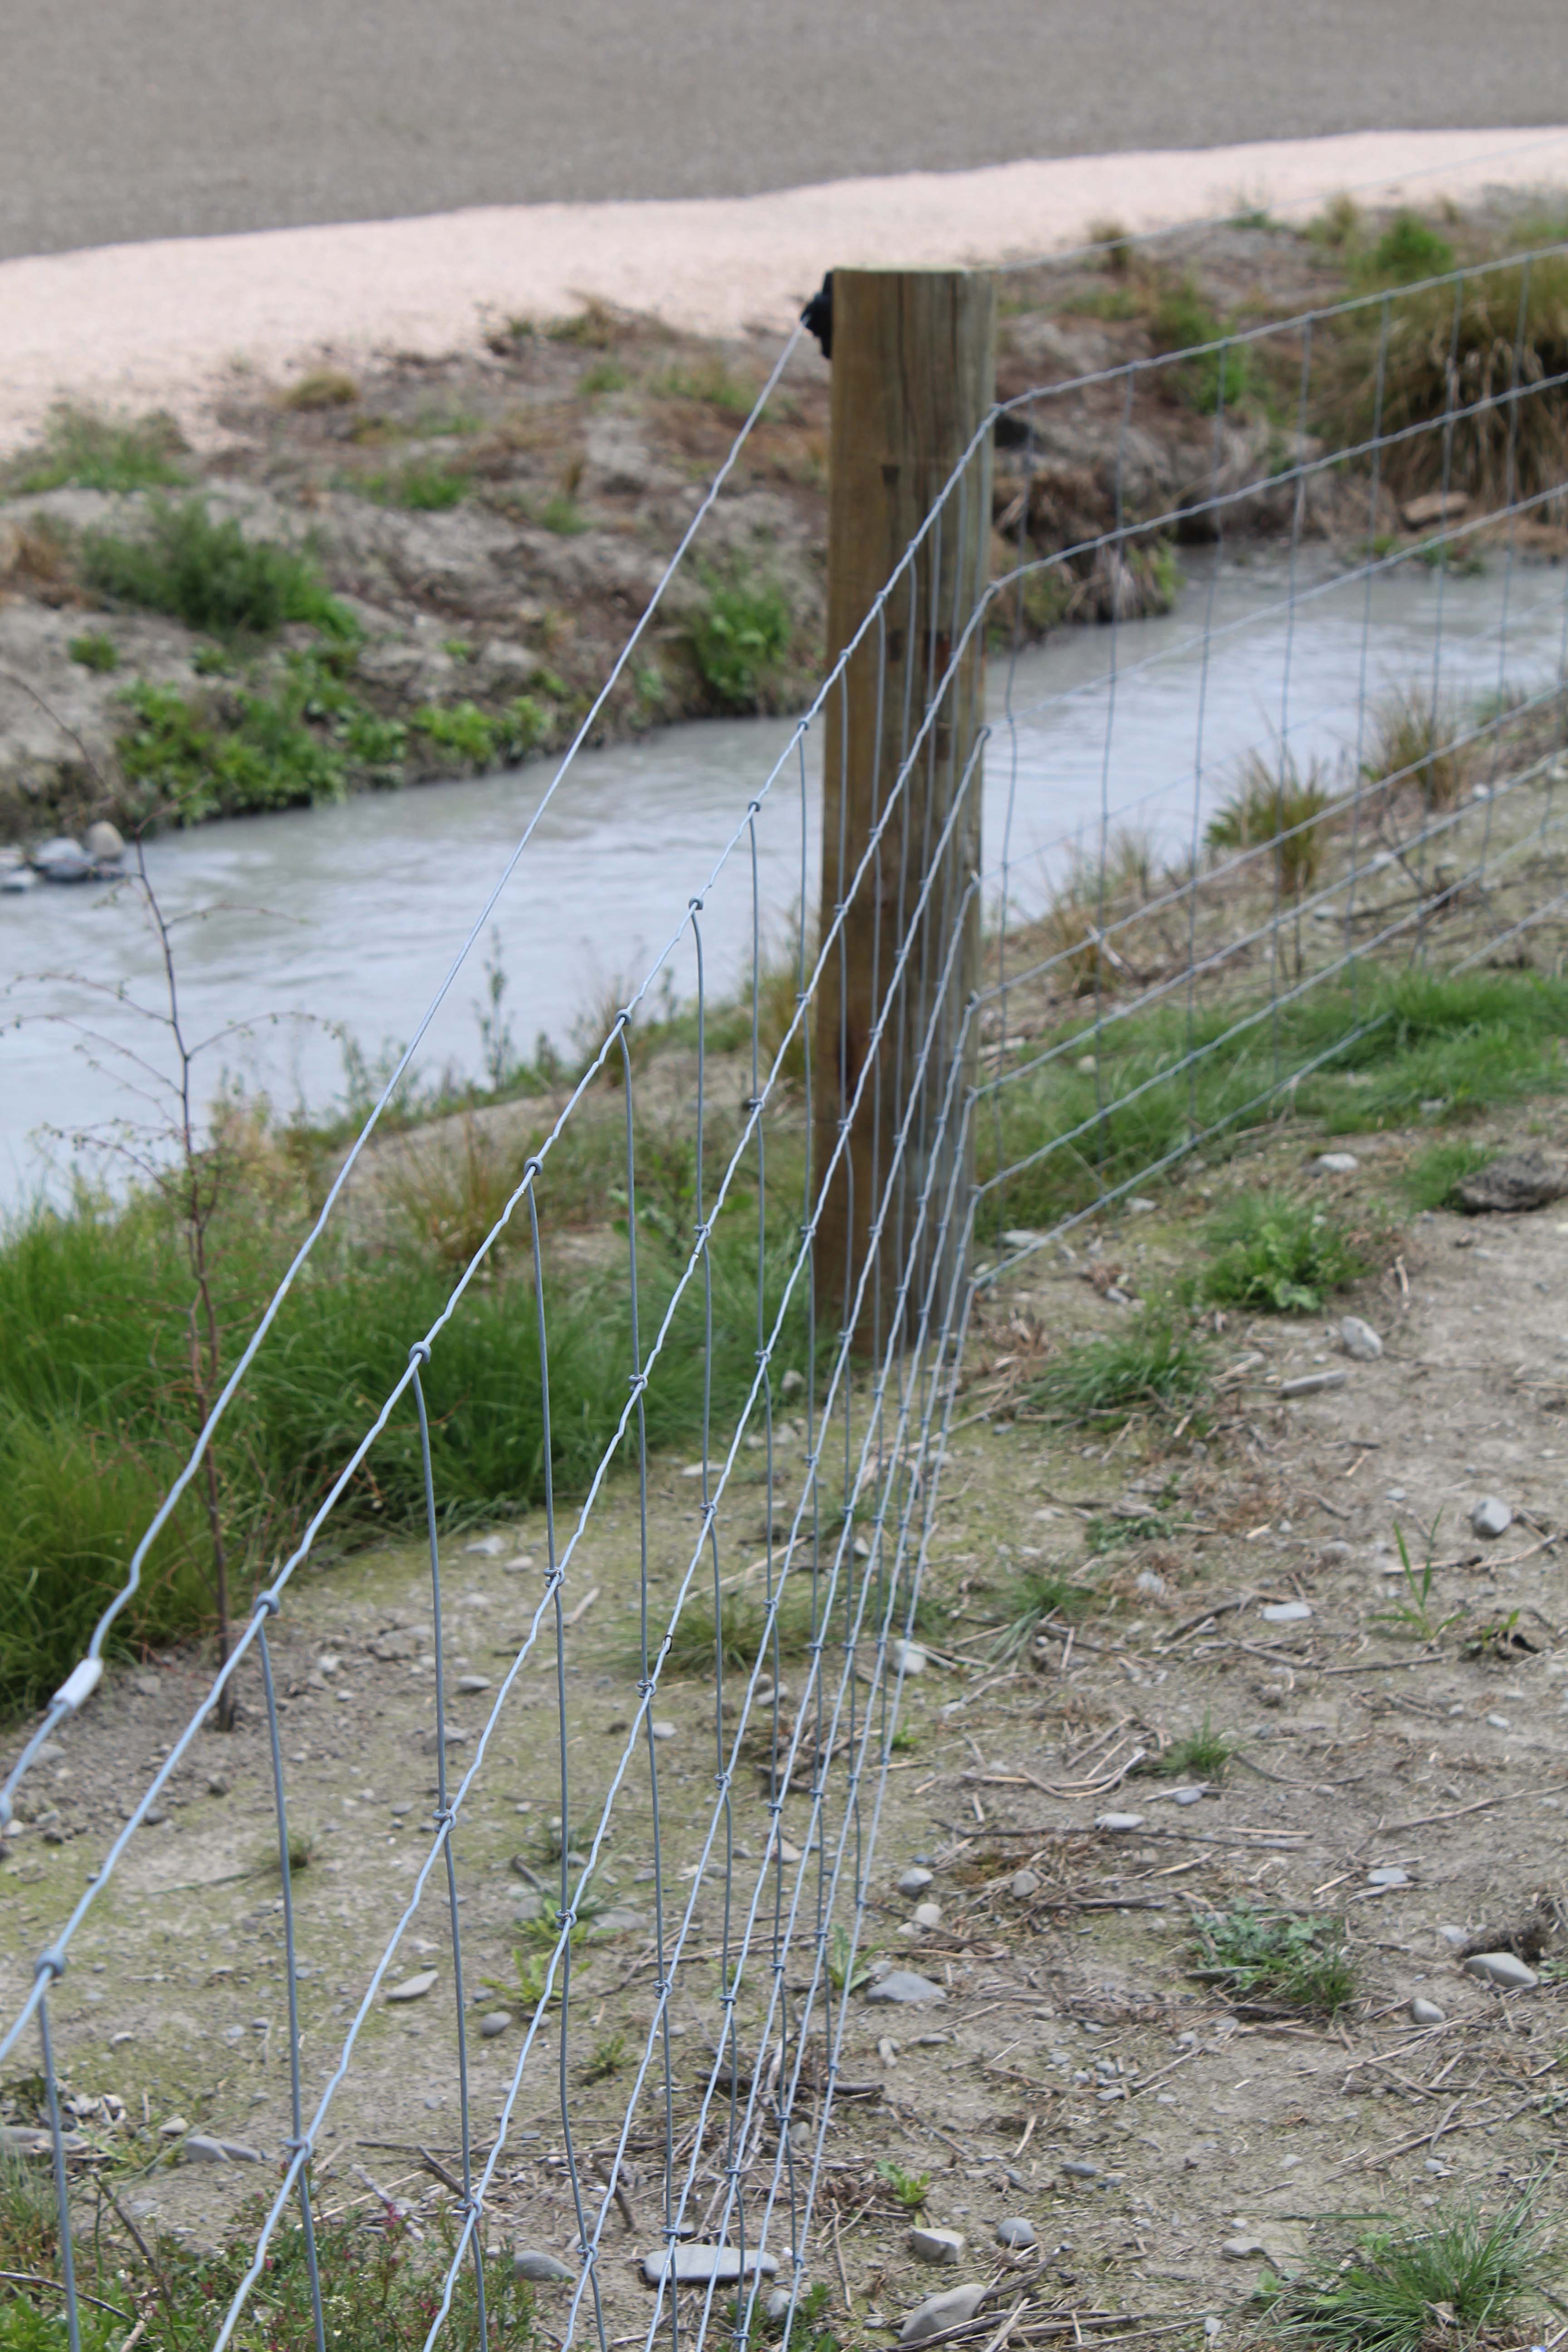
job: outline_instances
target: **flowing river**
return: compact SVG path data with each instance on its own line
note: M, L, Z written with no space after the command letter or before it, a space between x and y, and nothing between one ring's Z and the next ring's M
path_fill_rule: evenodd
M793 720L700 722L578 758L540 816L554 772L547 761L494 777L353 799L343 805L226 821L151 842L147 868L172 929L183 1015L191 1042L215 1038L195 1065L198 1102L227 1082L267 1092L279 1109L323 1108L343 1096L345 1036L369 1062L411 1037L531 819L538 826L419 1046L418 1069L479 1072L489 960L505 977L501 1013L521 1053L541 1034L568 1045L588 1017L626 999L698 898L705 985L713 996L731 991L749 965L753 932L777 952L819 890L820 740L792 750ZM1093 855L1103 827L1134 827L1163 856L1189 850L1247 750L1287 742L1301 772L1315 759L1352 781L1363 708L1402 688L1469 704L1503 689L1540 692L1563 671L1568 573L1497 556L1486 574L1440 576L1414 562L1350 580L1270 551L1249 560L1187 555L1178 610L1161 621L1063 632L1043 648L991 662L983 833L988 908L1037 908L1076 851ZM133 888L44 887L0 900L0 961L9 983L0 1016L0 1196L11 1206L63 1183L78 1136L115 1120L163 1123L146 1097L173 1070L159 946ZM696 995L696 946L687 931L652 1002Z

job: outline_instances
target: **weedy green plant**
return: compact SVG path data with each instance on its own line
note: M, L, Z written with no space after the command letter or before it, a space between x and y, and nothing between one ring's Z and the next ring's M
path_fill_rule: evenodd
M379 504L412 511L443 511L460 504L472 488L473 475L469 468L432 458L416 458L391 471L363 476L352 486Z
M908 2211L919 2211L926 2203L932 2176L929 2172L916 2173L906 2170L891 2160L879 2160L876 2168L878 2178L887 2185L900 2207Z
M1028 1402L1048 1412L1071 1420L1094 1421L1142 1410L1167 1410L1197 1398L1208 1381L1209 1367L1207 1349L1190 1330L1179 1328L1173 1314L1148 1309L1129 1318L1123 1330L1068 1350L1026 1393Z
M1413 212L1405 208L1397 213L1365 257L1359 275L1368 279L1405 284L1446 274L1455 268L1456 255L1452 244Z
M70 660L100 675L111 673L119 668L121 658L119 649L111 636L101 631L81 633L68 641L68 651Z
M997 1663L1011 1664L1028 1654L1043 1626L1054 1619L1074 1624L1090 1614L1098 1598L1091 1588L1056 1573L1027 1571L1017 1578L1009 1600L1010 1614L991 1643L991 1654Z
M334 639L351 640L358 630L347 610L327 590L313 562L305 552L273 541L247 539L236 518L215 521L204 499L194 498L176 503L158 499L148 506L145 534L132 538L107 532L85 532L81 543L82 570L89 584L116 601L174 615L195 630L225 639L270 636L287 623L309 623Z
M1198 1278L1199 1295L1213 1303L1279 1313L1317 1312L1333 1291L1348 1286L1366 1272L1369 1260L1364 1244L1323 1203L1282 1193L1241 1192L1209 1220L1205 1234L1213 1255Z
M1478 744L1464 740L1471 725L1458 703L1433 699L1430 694L1406 688L1385 698L1374 711L1373 742L1361 772L1368 784L1417 789L1426 812L1435 813L1454 809L1462 798L1476 770Z
M1131 268L1135 250L1133 242L1123 223L1112 218L1103 217L1089 221L1086 235L1087 245L1100 248L1100 264L1110 275L1120 278L1127 276Z
M178 487L186 477L176 460L187 452L187 444L174 419L161 411L132 421L63 404L51 412L40 447L19 456L0 478L9 494L36 494L68 486L114 493Z
M1167 1515L1144 1513L1131 1517L1095 1514L1085 1522L1085 1535L1091 1552L1098 1555L1127 1549L1133 1546L1163 1538L1171 1532L1172 1522Z
M1201 414L1213 415L1221 405L1230 414L1245 404L1252 385L1252 360L1247 345L1224 342L1225 325L1189 278L1184 278L1165 286L1155 305L1150 326L1156 352L1174 355L1196 352L1194 357L1178 357L1165 375L1178 401ZM1215 345L1205 351L1195 347Z
M868 1980L871 1962L876 1958L876 1947L864 1944L855 1947L848 1930L841 1922L836 1922L831 1930L826 1959L826 1973L835 1990L846 1998Z
M1285 2289L1271 2307L1270 2331L1335 2352L1418 2352L1436 2341L1463 2347L1521 2335L1525 2310L1547 2304L1558 2252L1555 2238L1539 2216L1539 2187L1532 2186L1489 2219L1471 2201L1439 2220L1412 2216L1402 2228L1381 2227L1363 2233L1351 2252L1334 2264L1318 2264Z
M596 2042L584 2069L584 2080L591 2084L612 2079L621 2072L626 2063L627 2038L625 2032L619 2032L602 2036Z
M731 711L757 711L768 708L788 655L793 625L787 601L777 583L734 582L725 584L710 574L703 581L707 600L688 623L688 635L700 675L717 706Z
M1387 1609L1375 1612L1372 1621L1426 1642L1434 1642L1463 1614L1458 1612L1440 1618L1433 1617L1432 1595L1435 1578L1434 1557L1440 1511L1426 1536L1425 1554L1419 1576L1413 1568L1403 1527L1396 1524L1394 1533L1401 1565L1403 1597Z
M1323 764L1313 760L1303 778L1291 753L1282 751L1273 761L1254 750L1241 762L1236 787L1207 824L1205 837L1212 851L1234 853L1271 845L1273 862L1282 895L1298 899L1312 886L1321 869L1325 842L1325 820L1335 803Z
M1347 2004L1354 1993L1354 1970L1340 1928L1327 1918L1281 1912L1267 1914L1242 1901L1194 1923L1198 1966L1194 1973L1220 1985L1247 2005L1265 2001L1331 2016Z
M1152 1769L1163 1776L1186 1780L1199 1779L1215 1780L1222 1779L1237 1746L1232 1738L1213 1729L1210 1711L1206 1708L1201 1728L1174 1741L1154 1759Z

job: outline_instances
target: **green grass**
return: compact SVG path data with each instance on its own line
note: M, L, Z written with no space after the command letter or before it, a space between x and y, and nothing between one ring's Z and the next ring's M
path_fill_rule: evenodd
M735 1591L723 1594L719 1622L722 1636L722 1658L726 1671L748 1675L761 1655L766 1672L776 1658L781 1662L797 1660L809 1653L814 1627L809 1577L797 1571L791 1576L781 1597L776 1620L776 1638L768 1633L765 1600ZM716 1655L715 1616L711 1595L695 1591L690 1595L670 1636L667 1658L668 1669L678 1675L701 1675L713 1673ZM838 1602L842 1608L843 1577L841 1572Z
M628 371L616 361L605 360L597 362L585 370L578 383L578 392L585 397L614 394L626 389L632 381Z
M1212 1254L1197 1282L1201 1296L1213 1303L1276 1313L1319 1312L1331 1293L1348 1286L1366 1272L1369 1262L1363 1244L1323 1203L1277 1192L1262 1193L1244 1190L1209 1221L1206 1236Z
M673 368L653 381L648 388L656 398L695 402L718 408L725 416L742 417L749 414L757 397L757 386L731 374L721 358L715 357L693 368Z
M1105 1187L1135 1181L1202 1132L1211 1156L1291 1115L1334 1134L1414 1124L1435 1116L1457 1123L1489 1108L1564 1092L1568 1070L1557 1042L1568 1025L1568 982L1528 973L1473 971L1446 978L1419 972L1367 978L1358 997L1338 983L1322 984L1230 1035L1254 1006L1235 1003L1197 1013L1189 1027L1184 1009L1165 1006L1097 1032L1089 1023L1058 1032L1059 1057L997 1096L997 1116L976 1122L982 1177L1011 1170L981 1205L983 1236L1019 1224L1039 1229L1090 1205ZM1280 1093L1304 1064L1322 1055L1331 1058ZM1080 1050L1096 1052L1098 1072L1078 1069ZM1421 1105L1436 1099L1443 1111L1427 1115ZM1184 1067L1190 1044L1202 1058Z
M1402 1191L1417 1209L1435 1210L1456 1205L1457 1188L1462 1180L1476 1172L1494 1156L1493 1146L1460 1138L1433 1143L1415 1156L1400 1175Z
M1042 1626L1051 1618L1077 1623L1093 1612L1098 1597L1092 1588L1057 1573L1028 1570L1018 1576L1008 1596L1008 1616L995 1635L991 1650L997 1662L1010 1664L1027 1654Z
M1407 208L1398 213L1367 256L1362 275L1373 280L1405 283L1443 275L1454 269L1456 259L1454 246Z
M194 1416L184 1333L191 1285L174 1213L147 1198L117 1213L85 1202L68 1213L37 1213L0 1244L0 1705L24 1706L53 1689L76 1657L193 1435ZM225 1518L241 1563L269 1559L322 1495L406 1362L408 1345L440 1312L451 1274L437 1257L395 1236L375 1247L318 1250L257 1360L216 1444ZM536 1505L544 1485L540 1370L531 1310L505 1276L472 1290L440 1341L426 1376L437 1491L447 1523L458 1527ZM551 1286L550 1357L553 1475L557 1496L581 1492L623 1409L632 1353L625 1282L574 1272ZM279 1155L237 1188L215 1229L218 1315L229 1361L294 1247L304 1210ZM423 1496L416 1424L405 1400L334 1515L327 1542L337 1549L422 1524ZM709 1362L716 1415L734 1409L755 1375L755 1240L743 1213L713 1241L714 1334ZM121 1650L200 1629L207 1608L199 1515L184 1507L154 1549L144 1593L117 1628ZM645 1400L652 1446L688 1444L701 1424L704 1377L701 1289L685 1297ZM682 1250L665 1249L652 1228L641 1241L643 1334L657 1328ZM784 1343L795 1362L808 1358L804 1301L786 1317ZM782 1245L766 1265L767 1313L774 1313L785 1266ZM548 1221L555 1180L548 1171L540 1192Z
M1200 1339L1179 1327L1173 1315L1148 1309L1128 1317L1125 1328L1106 1338L1082 1343L1066 1353L1027 1392L1028 1401L1050 1413L1068 1420L1093 1421L1144 1409L1166 1409L1199 1395L1208 1378L1207 1352Z
M1557 2248L1538 2210L1538 2190L1532 2187L1489 2219L1472 2202L1436 2221L1413 2215L1402 2228L1380 2227L1363 2233L1348 2255L1334 2263L1320 2263L1275 2299L1270 2315L1272 2329L1330 2352L1418 2352L1436 2342L1465 2347L1503 2335L1517 2338L1525 2326L1527 2305L1532 2314L1552 2299L1547 2291L1557 2272Z
M1177 361L1168 377L1181 404L1205 415L1214 415L1221 404L1228 414L1243 405L1252 387L1252 362L1247 345L1233 345ZM1165 286L1156 303L1150 324L1155 349L1162 353L1181 354L1199 346L1220 341L1226 326L1191 281L1184 278Z
M1229 1993L1247 2003L1260 2001L1331 2016L1347 2004L1354 1992L1354 1970L1339 1927L1327 1919L1288 1913L1263 1913L1239 1899L1226 1912L1197 1919L1194 1927L1200 1973L1222 1983Z
M470 469L438 459L412 459L397 469L362 477L353 486L377 503L411 511L439 512L458 506L468 495L473 480Z
M160 412L130 421L62 404L52 411L39 448L18 457L5 471L4 483L7 494L36 494L68 486L116 493L177 487L186 478L176 460L188 446L173 418Z
M548 499L538 511L538 521L542 527L559 536L570 537L582 535L590 526L578 502L566 492L559 492Z
M357 633L349 614L328 592L310 555L278 542L247 539L237 520L215 520L202 498L176 503L159 499L149 505L146 533L133 538L105 532L86 532L81 542L82 571L89 584L113 601L174 615L196 631L224 639L271 636L287 623L310 623L331 637L347 641Z
M1222 1778L1236 1749L1236 1743L1228 1737L1213 1729L1209 1710L1205 1709L1203 1724L1197 1731L1177 1739L1160 1754L1152 1769L1166 1778L1216 1780Z
M757 711L765 709L789 652L793 624L783 590L773 583L722 583L710 576L705 582L706 602L688 624L688 634L700 675L716 707L730 711Z
M1172 1529L1168 1517L1157 1514L1129 1517L1097 1514L1087 1520L1085 1531L1091 1551L1097 1555L1114 1551L1164 1538Z
M1397 787L1415 786L1428 812L1448 811L1458 804L1476 770L1480 745L1471 739L1469 717L1458 703L1440 701L1435 705L1429 690L1405 689L1388 696L1373 712L1373 740L1361 773L1369 783L1394 782Z
M96 673L105 674L114 672L120 666L120 653L114 640L104 632L92 631L80 634L68 641L68 653L72 661Z
M300 413L320 412L354 404L360 397L360 387L355 378L343 370L327 368L308 372L280 395L280 406Z

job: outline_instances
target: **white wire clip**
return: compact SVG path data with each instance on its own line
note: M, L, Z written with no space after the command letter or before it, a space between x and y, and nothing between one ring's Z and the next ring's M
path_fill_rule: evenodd
M94 1692L102 1677L103 1668L101 1657L89 1656L80 1661L57 1692L53 1703L73 1713L79 1711Z

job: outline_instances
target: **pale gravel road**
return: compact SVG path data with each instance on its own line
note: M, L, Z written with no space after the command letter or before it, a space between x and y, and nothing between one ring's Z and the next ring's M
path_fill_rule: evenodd
M128 241L446 212L464 205L735 195L821 181L1135 149L1187 148L1362 129L1506 127L1568 120L1568 48L1556 0L12 0L4 11L4 135L0 139L0 258Z

